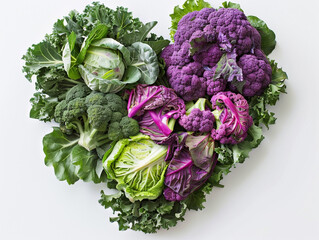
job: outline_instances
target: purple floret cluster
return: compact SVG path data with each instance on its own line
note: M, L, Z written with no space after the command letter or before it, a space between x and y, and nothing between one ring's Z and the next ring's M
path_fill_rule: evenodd
M244 13L237 9L227 8L222 8L217 10L212 8L205 8L199 11L190 12L181 19L178 24L177 30L174 36L175 43L168 46L164 49L161 55L166 64L167 70L167 76L170 84L177 94L186 101L196 100L207 95L212 96L220 92L230 90L234 92L241 92L243 96L248 97L256 95L261 95L266 88L270 84L271 74L271 67L265 55L261 50L261 37L257 30L251 26ZM229 62L221 60L225 53L232 57ZM242 89L237 89L237 85L234 79L238 81L244 81ZM233 67L227 69L228 64Z
M200 109L196 108L191 111L191 112L188 116L184 115L180 118L179 123L182 126L188 131L199 132L210 132L213 128L215 120L214 116L210 110L206 110L202 111Z

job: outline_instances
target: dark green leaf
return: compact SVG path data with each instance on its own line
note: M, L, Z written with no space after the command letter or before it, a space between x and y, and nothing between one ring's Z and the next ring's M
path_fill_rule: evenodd
M243 12L244 12L241 8L239 4L231 2L228 2L226 1L222 3L222 8L232 8L237 9Z
M272 60L270 64L272 68L272 80L270 84L261 96L256 96L252 97L249 101L250 109L250 114L253 118L256 125L264 124L268 128L270 124L274 124L276 120L274 113L267 110L267 105L275 105L279 98L281 93L286 93L286 88L285 81L288 77L286 73L282 69L278 67L276 62Z
M54 67L63 65L63 63L62 58L57 49L52 46L49 42L45 41L44 41L40 43L32 46L22 58L26 61L23 70L26 74L26 78L30 81L31 81L31 77L40 69L44 67Z
M30 100L31 104L32 102L32 107L30 111L30 118L37 119L38 119L45 122L53 120L55 107L58 103L58 102L56 98L51 98L45 95L38 92L36 92L32 98Z
M101 198L99 201L100 204L106 208L111 208L116 215L116 217L111 217L110 220L112 222L117 222L120 230L125 230L129 228L133 230L140 231L147 233L152 233L156 232L160 228L168 229L176 225L178 221L183 221L187 206L184 202L173 202L165 200L164 196L160 196L160 197L154 200L147 200L131 202L121 192L111 195L107 195L101 190Z
M44 136L43 141L43 150L45 154L45 165L49 166L53 165L56 177L61 181L66 180L68 184L72 184L76 182L79 178L76 173L76 167L72 163L71 154L72 148L76 145L78 141L78 137L74 135L68 136L62 133L60 129L55 127L51 133Z
M257 29L261 36L261 48L266 55L269 55L274 49L276 45L276 37L274 32L270 29L268 27L264 21L255 16L248 16L247 18L253 27Z
M74 184L77 180L81 179L84 181L92 181L95 183L101 182L101 173L102 171L101 160L99 160L97 155L94 150L90 152L78 145L78 136L74 134L72 135L67 135L62 132L60 128L54 127L52 132L43 137L43 148L45 155L45 164L48 166L53 166L54 168L56 177L61 181L66 180L70 184Z
M165 47L169 45L170 41L168 40L156 40L154 41L143 41L143 43L145 43L149 45L153 50L156 54L162 53L161 52Z
M129 46L131 61L131 66L138 68L141 74L141 78L140 78L139 82L145 84L153 84L156 80L158 76L159 72L159 67L156 53L153 50L149 45L139 42L135 42L130 48Z
M157 23L158 22L154 21L152 22L146 23L145 25L143 24L140 28L133 32L127 34L123 36L123 38L122 42L125 46L129 46L136 42L143 42L149 32L154 28Z
M79 178L86 182L94 181L92 182L97 183L101 182L100 177L102 170L103 170L101 162L97 155L94 151L88 151L84 148L79 145L75 145L77 146L74 146L71 152L71 161L74 166L76 166L76 173ZM98 165L100 165L100 169L97 169Z

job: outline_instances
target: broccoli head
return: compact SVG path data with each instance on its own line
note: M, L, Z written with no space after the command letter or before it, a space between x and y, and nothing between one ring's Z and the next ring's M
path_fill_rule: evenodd
M127 117L127 103L119 96L113 93L103 93L92 91L87 91L83 84L78 84L69 90L66 95L66 99L60 102L55 109L55 119L60 125L64 133L70 133L73 129L79 136L79 144L90 151L110 141L118 140L124 137L133 136L139 132L139 126L137 121Z

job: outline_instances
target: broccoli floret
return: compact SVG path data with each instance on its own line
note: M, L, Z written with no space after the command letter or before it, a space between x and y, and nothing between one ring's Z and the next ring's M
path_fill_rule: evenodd
M54 116L55 121L59 123L62 122L63 122L63 113L66 111L68 104L66 100L62 100L62 101L58 103L55 109Z
M120 122L124 115L122 113L118 112L113 112L111 120L111 122Z
M121 130L121 126L119 122L114 122L109 125L108 134L109 139L113 141L118 141L120 139L124 138L124 135L122 131Z
M66 94L66 101L68 102L74 99L81 98L83 98L90 94L92 90L89 88L83 83L79 83L70 89Z
M121 130L125 138L136 135L136 131L137 132L139 131L139 127L138 123L135 119L124 116L120 122L120 124Z
M67 92L66 99L60 102L57 106L55 112L55 119L60 125L61 129L64 133L69 134L75 131L79 136L78 144L90 151L108 142L118 140L130 136L136 135L139 131L139 127L137 121L127 117L127 103L119 96L113 93L108 94L104 93L88 91L82 84L78 84Z
M108 104L108 100L104 93L98 92L92 92L91 94L86 97L86 103L88 106L95 105L106 105Z
M88 115L88 120L92 127L100 131L106 131L106 129L112 117L112 112L107 106L97 105L93 105L89 107L87 111Z
M257 95L261 95L271 82L271 78L272 70L267 58L264 53L260 50L256 49L254 54L246 54L241 57L238 62L238 66L242 69L244 80L245 78L245 83L242 89L242 95L247 97L251 97ZM230 88L232 91L237 92L237 87L231 83Z
M66 122L71 122L75 119L80 117L86 114L87 109L87 105L85 103L85 98L76 98L78 99L74 99L69 102L68 103L67 109L68 110L64 111L62 121L68 123Z

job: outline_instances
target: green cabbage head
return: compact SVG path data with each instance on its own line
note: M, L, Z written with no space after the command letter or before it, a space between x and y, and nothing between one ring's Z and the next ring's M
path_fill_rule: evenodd
M83 62L78 67L80 74L90 89L106 93L111 92L117 92L124 88L126 84L137 82L141 77L140 71L135 67L131 65L130 52L125 46L111 38L103 38L99 40L92 42L86 52Z
M106 153L103 159L103 166L106 171L109 178L117 181L117 189L124 191L128 199L133 202L137 200L150 199L155 199L161 195L164 187L164 179L167 166L165 159L167 154L168 148L167 146L159 145L150 139L149 136L140 134L128 139L123 139L117 142L112 149Z

